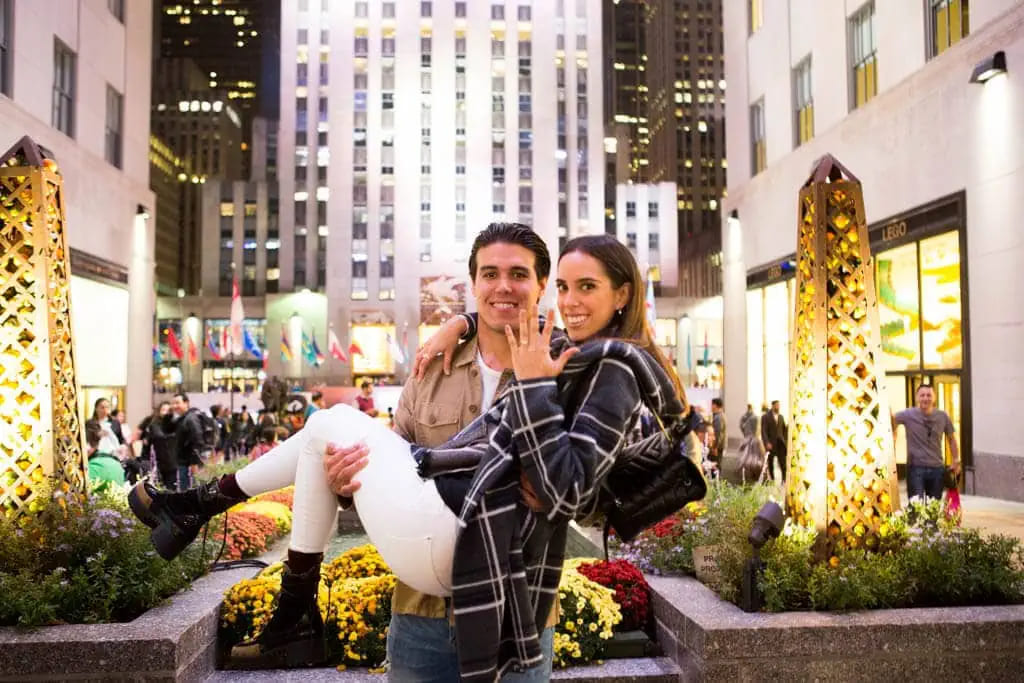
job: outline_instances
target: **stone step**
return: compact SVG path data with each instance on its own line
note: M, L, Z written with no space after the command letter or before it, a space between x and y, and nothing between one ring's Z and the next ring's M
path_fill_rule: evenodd
M552 680L580 683L677 683L682 680L680 668L669 658L652 658L622 659L607 660L599 664L557 670L553 673ZM386 679L383 674L371 674L362 669L352 669L340 672L333 668L312 669L271 670L257 671L227 670L217 671L206 679L206 683L280 683L328 681L337 682L366 683L372 681L379 683Z

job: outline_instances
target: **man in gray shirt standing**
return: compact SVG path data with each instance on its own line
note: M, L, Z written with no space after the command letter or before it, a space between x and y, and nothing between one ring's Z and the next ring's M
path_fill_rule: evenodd
M958 475L961 469L960 457L954 434L954 427L948 414L935 408L935 392L931 385L921 385L916 392L916 407L900 411L893 416L893 433L898 425L903 424L906 430L908 467L907 490L909 498L922 496L938 499L942 496L945 463L942 450L942 440L944 436L951 456L951 470Z

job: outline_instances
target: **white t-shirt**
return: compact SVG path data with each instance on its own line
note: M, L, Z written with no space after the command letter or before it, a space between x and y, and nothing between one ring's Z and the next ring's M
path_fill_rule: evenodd
M481 414L487 412L493 403L498 386L503 372L494 370L487 365L478 350L476 361L480 369L483 384L482 397Z
M100 422L102 434L97 450L99 452L112 454L116 456L119 448L121 444L113 431L111 424L111 419L109 417Z

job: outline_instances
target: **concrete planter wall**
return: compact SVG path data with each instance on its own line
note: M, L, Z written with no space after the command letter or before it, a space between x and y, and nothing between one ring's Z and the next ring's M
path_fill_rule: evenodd
M679 664L683 681L729 681L804 680L848 682L974 680L1019 680L1024 667L1024 605L1005 606L879 610L845 614L810 612L747 614L692 578L647 577L652 588L658 640L668 656Z
M218 612L224 591L239 580L253 576L256 570L250 567L212 573L196 581L191 588L172 597L167 604L156 607L131 622L118 624L52 626L29 631L0 627L0 681L30 681L82 679L89 680L176 681L202 681L214 671Z

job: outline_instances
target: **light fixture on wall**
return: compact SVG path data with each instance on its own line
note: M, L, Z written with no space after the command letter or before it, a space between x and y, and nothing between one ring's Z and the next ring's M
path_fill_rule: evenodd
M977 64L974 69L970 78L969 82L983 84L995 76L1007 72L1006 56L1004 51L997 51L992 56L988 57Z
M136 215L147 221L150 217L150 213L147 207L142 204L137 204L137 210Z

